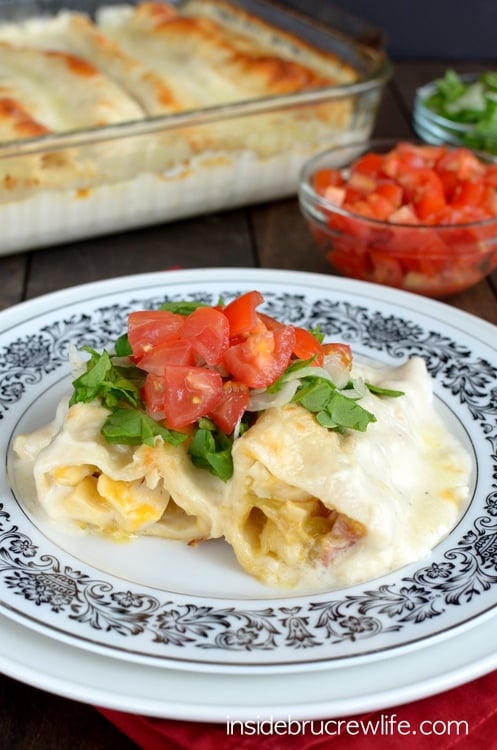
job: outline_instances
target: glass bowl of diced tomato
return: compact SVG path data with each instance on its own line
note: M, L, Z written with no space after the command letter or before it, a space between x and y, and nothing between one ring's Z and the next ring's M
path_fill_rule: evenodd
M299 191L300 205L316 243L335 271L342 275L438 298L457 293L477 283L497 267L497 158L461 147L377 139L331 149L312 158L302 169Z

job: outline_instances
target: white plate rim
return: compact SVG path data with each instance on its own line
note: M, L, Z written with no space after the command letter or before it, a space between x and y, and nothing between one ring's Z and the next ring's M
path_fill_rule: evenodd
M486 347L495 335L495 327L479 319L435 301L373 285L326 276L289 271L257 269L225 269L196 269L192 271L170 271L124 277L87 284L40 297L4 311L0 316L0 321L4 323L4 331L16 329L20 319L24 322L33 319L49 306L52 313L78 301L91 299L98 300L116 293L120 295L139 289L143 291L162 283L166 285L207 284L236 284L237 288L245 288L253 284L293 286L303 289L318 288L326 291L374 300L376 304L388 304L399 310L413 311L422 302L423 317L467 336L470 332L473 339ZM220 662L213 658L203 661L161 656L159 662L171 667L199 670L233 669L242 671L260 667L264 669L310 669L311 667L328 668L331 662L336 666L345 664L349 655L332 657L327 653L319 659L283 659L277 663L268 658L254 664L252 656L241 661L230 659ZM38 622L30 624L43 634L48 630L53 637L91 649L104 653L109 647L111 655L127 660L150 660L151 654L135 653L107 644L95 643L90 640L62 632L57 627ZM399 648L413 646L409 640L393 648L389 645L360 652L361 660L374 660L398 652ZM470 618L456 624L465 628L476 624L480 617L486 617L495 605L493 601L489 607L480 608ZM448 637L446 627L416 639L416 645L422 645L427 638ZM19 620L19 613L4 602L2 610L4 614ZM297 624L305 622L305 617L296 616Z
M260 674L253 675L183 671L115 660L108 656L84 651L74 646L43 635L0 615L0 668L4 674L38 689L100 708L156 718L214 723L232 721L286 721L342 718L372 711L384 711L417 700L428 698L486 675L497 668L497 648L495 617L481 622L473 628L441 643L432 643L417 651L400 654L394 662L375 661L316 672Z

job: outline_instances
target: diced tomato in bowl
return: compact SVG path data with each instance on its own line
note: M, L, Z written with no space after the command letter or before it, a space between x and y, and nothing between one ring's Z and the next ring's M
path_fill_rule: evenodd
M335 271L343 275L439 298L454 294L477 283L497 267L497 159L465 148L379 139L332 149L314 157L305 165L301 177L299 193L300 206L317 246Z

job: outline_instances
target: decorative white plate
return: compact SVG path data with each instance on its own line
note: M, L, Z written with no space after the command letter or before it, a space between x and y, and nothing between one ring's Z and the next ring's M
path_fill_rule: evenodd
M45 636L0 616L0 671L33 686L78 701L137 714L165 718L224 723L229 719L249 722L278 720L325 719L355 715L366 711L381 710L433 695L465 683L497 668L497 634L494 620L485 620L469 630L446 640L429 643L422 649L398 654L395 660L375 661L295 674L275 673L235 674L184 671L117 660L104 655L88 652ZM333 724L327 730L333 732Z
M442 414L473 453L475 465L474 488L471 505L452 533L434 550L430 558L364 585L314 595L288 596L256 583L239 569L227 545L217 542L191 549L174 542L145 538L123 545L82 535L66 534L38 519L20 487L10 488L6 470L0 481L0 612L44 636L118 660L171 669L238 674L325 670L361 665L452 638L494 616L497 599L497 491L496 486L497 420L497 334L494 326L437 302L381 287L321 275L250 269L214 269L170 272L125 277L69 289L13 307L0 315L0 392L1 448L7 457L14 436L50 421L59 398L71 387L66 347L71 343L100 349L122 333L129 310L155 306L167 299L195 298L211 303L257 287L266 297L266 309L283 320L309 326L319 325L331 339L349 342L356 354L395 364L415 354L425 358Z

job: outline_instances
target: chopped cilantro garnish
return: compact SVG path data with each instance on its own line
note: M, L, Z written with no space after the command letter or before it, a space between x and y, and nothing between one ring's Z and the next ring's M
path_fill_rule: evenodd
M164 441L176 446L186 439L187 434L168 429L139 409L127 408L117 408L109 415L102 427L101 433L108 442L113 444L134 445L145 444L153 446L155 441L155 437L160 436Z
M113 365L109 353L104 350L101 355L90 347L83 347L91 356L88 362L86 371L73 381L74 391L70 401L71 405L78 402L88 403L97 398L101 401L102 405L111 409L124 401L136 407L140 402L140 396L139 389L134 382L123 374L123 369Z
M181 300L179 301L170 301L162 303L159 308L160 310L172 312L179 315L187 316L199 308L211 307L207 304L199 301ZM217 307L224 308L224 301L220 296L217 303Z
M434 92L423 101L424 106L436 113L456 123L471 125L471 129L460 134L463 144L471 148L497 154L497 71L482 72L477 78L469 81L463 80L454 70L447 70L443 77L436 80Z
M231 437L225 435L222 431L218 429L214 423L207 419L201 419L198 423L198 427L190 444L189 451L193 464L198 467L206 469L226 482L232 476L233 470L233 462L231 452L233 441Z
M315 378L309 377L304 379L302 384L293 398L293 401L299 403L310 412L314 413L319 424L326 428L341 431L347 428L361 431L365 431L370 423L376 421L376 417L357 403L355 399L349 398L340 393L331 382L322 378Z
M323 343L324 339L325 339L325 335L321 330L319 325L314 328L310 329L310 333L314 336L319 343Z
M163 311L167 311L172 312L176 314L187 316L197 309L201 307L208 307L208 305L204 303L192 301L172 301L170 302L166 302L161 305L159 309Z
M269 386L265 389L269 393L276 393L280 391L284 383L288 380L288 376L310 366L315 361L315 357L305 360L297 360L291 363L286 369L282 375Z
M370 392L376 395L395 398L405 395L403 391L391 389L384 388L370 383L366 383L366 386Z
M167 428L167 423L183 424L172 418L170 396L174 395L181 416L181 407L203 403L193 375L198 375L196 368L210 368L202 362L189 366L178 366L186 372L180 374L178 387L166 392L169 380L152 372L148 374L134 363L127 332L115 340L114 355L105 350L101 354L90 347L82 347L90 356L86 364L86 371L73 381L73 392L70 403L98 401L111 412L102 426L101 434L110 444L155 446L158 437L172 445L185 444L193 464L226 481L233 475L232 447L235 440L246 431L257 417L257 413L247 410L240 416L229 401L235 370L225 369L225 361L220 359L215 369L220 405L227 409L232 421L228 421L232 433L228 435L210 419L211 410L193 412L206 414L192 423L192 414L187 414L188 434ZM376 421L375 416L358 403L365 386L378 396L401 396L401 392L367 384L358 389L356 381L351 380L345 388L351 388L349 392L338 388L321 367L313 368L317 355L304 360L293 357L282 375L265 388L269 404L287 381L293 381L295 387L288 390L294 394L292 401L311 412L323 428L343 432L347 429L365 431L370 423ZM210 306L198 301L164 302L160 309L180 315L189 316L194 311ZM149 415L151 391L158 397L157 406L164 419L155 419ZM317 342L322 343L324 336L318 325L311 332ZM250 381L241 379L246 390L242 396L251 390ZM225 305L221 298L217 305L219 310ZM164 366L175 367L165 361ZM252 388L260 397L260 390ZM287 394L282 401L292 398Z
M117 356L122 357L130 356L132 353L132 349L129 343L128 336L125 332L118 338L115 343L115 352Z

